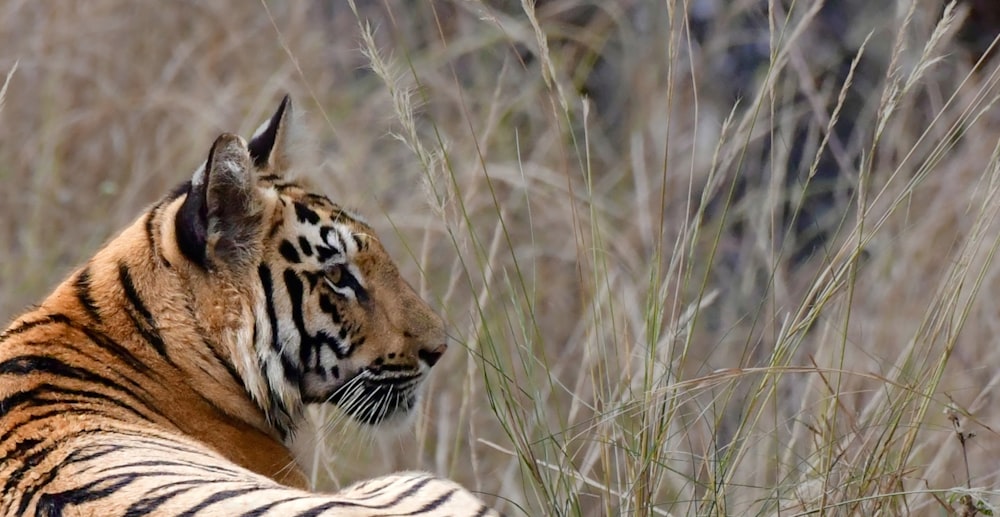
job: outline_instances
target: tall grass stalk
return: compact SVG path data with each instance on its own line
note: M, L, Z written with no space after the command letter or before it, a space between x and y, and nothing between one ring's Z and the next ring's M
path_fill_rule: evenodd
M2 111L3 106L7 91L10 81L17 69L18 62L16 60L13 65L6 75L2 86L0 86L0 111Z

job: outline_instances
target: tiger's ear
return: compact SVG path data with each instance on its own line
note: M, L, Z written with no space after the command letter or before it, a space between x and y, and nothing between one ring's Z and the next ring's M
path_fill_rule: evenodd
M188 259L207 269L234 269L252 264L259 247L257 243L262 222L262 204L258 196L251 156L246 141L237 135L226 133L218 137L212 147L205 165L194 173L187 196L176 215L176 237L179 248Z
M256 168L274 174L279 174L285 171L289 166L289 134L291 127L292 108L290 97L285 95L276 111L269 120L260 126L255 132L248 145L250 155Z

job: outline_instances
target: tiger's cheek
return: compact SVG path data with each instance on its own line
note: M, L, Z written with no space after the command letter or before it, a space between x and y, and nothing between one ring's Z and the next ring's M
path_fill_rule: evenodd
M353 328L358 326L346 323L354 320L349 305L320 285L306 295L306 305L303 312L306 330L299 357L303 374L302 387L307 399L318 401L327 399L354 371L350 364L355 342Z

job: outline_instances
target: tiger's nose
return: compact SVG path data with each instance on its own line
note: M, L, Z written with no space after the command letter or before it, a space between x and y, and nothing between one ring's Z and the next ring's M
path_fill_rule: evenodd
M439 345L421 349L418 353L419 358L429 365L429 367L433 367L443 355L447 349L447 344L441 343Z

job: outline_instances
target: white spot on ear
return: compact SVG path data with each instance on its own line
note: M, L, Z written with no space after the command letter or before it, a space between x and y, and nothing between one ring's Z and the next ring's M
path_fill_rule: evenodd
M205 172L207 164L203 162L196 170L193 175L192 180L192 186L196 187L200 187L204 185L205 179Z
M221 169L225 171L234 177L242 176L244 172L242 167L240 163L234 160L226 160L220 165L222 165Z
M267 119L255 130L250 140L252 141L265 132L269 126L271 121Z

